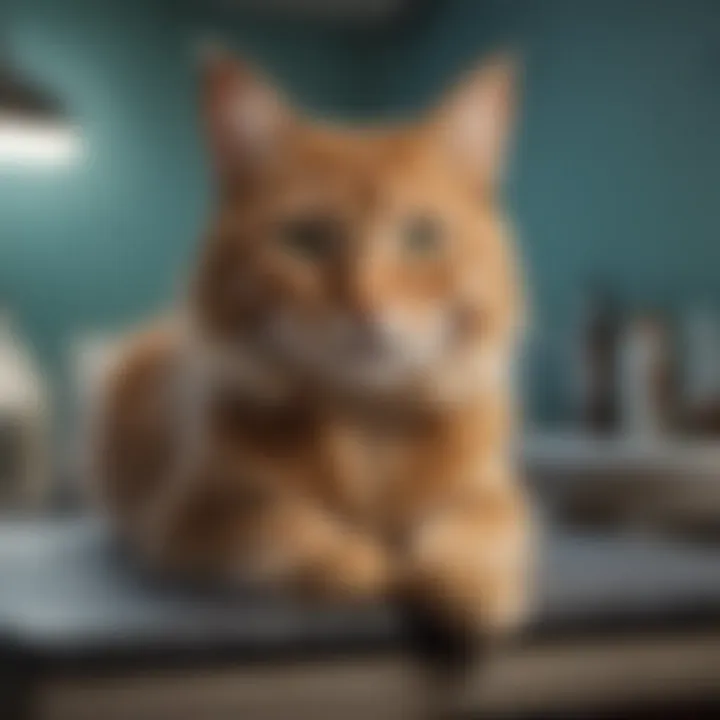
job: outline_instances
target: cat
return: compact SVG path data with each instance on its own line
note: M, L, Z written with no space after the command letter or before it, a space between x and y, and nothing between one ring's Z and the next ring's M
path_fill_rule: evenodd
M530 536L529 509L511 459L515 415L512 368L524 315L521 271L499 195L516 102L514 63L501 58L484 63L420 121L356 128L314 122L295 109L255 70L225 53L215 53L203 66L199 109L217 192L213 217L181 310L128 340L108 375L93 456L99 495L120 533L142 557L162 568L230 581L252 581L322 600L358 601L379 598L413 598L458 626L494 635L515 627L526 613Z

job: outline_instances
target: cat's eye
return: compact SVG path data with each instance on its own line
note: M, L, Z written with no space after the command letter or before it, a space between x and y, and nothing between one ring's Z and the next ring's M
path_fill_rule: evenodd
M435 255L441 250L443 238L442 228L440 222L431 216L421 215L409 219L404 226L402 239L404 248L407 253L419 257L430 257Z
M342 233L338 222L331 218L319 216L315 217L306 217L289 219L282 223L279 230L279 241L284 250L304 260L315 262L320 261L330 256L334 251L340 239Z

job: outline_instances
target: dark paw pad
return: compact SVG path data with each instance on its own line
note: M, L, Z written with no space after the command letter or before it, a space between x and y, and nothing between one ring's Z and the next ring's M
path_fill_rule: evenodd
M459 623L454 623L433 610L414 604L403 607L403 613L409 646L413 654L422 662L437 672L452 674L461 673L482 659L489 650L490 640L475 629Z

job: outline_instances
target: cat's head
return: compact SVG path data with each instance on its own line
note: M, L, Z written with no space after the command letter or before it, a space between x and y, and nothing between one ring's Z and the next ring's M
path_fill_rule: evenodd
M205 334L225 347L251 348L268 363L304 377L349 387L389 387L422 377L430 380L475 356L505 363L518 322L520 300L513 257L496 197L513 113L513 71L509 62L492 60L473 73L437 109L413 124L349 129L312 121L290 108L287 102L255 73L223 54L208 61L202 88L202 112L218 190L216 214L203 252L194 297L195 311Z

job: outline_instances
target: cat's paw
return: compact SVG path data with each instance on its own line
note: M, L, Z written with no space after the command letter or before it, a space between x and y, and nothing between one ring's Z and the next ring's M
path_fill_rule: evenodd
M314 558L301 575L301 591L311 597L335 601L343 601L366 600L383 597L391 586L393 575L392 564L388 555L382 546L364 538L348 537L344 541L326 549L324 553Z
M487 636L503 636L522 626L528 616L532 560L529 539L529 524L509 515L493 525L489 522L466 522L452 517L444 521L426 525L417 536L411 549L408 576L409 597L443 616L451 625Z
M414 579L411 596L413 600L439 616L445 624L466 632L487 637L497 637L506 635L522 626L528 614L528 599L522 583L510 571L498 574L474 573L470 570L460 571L455 567L423 568Z

